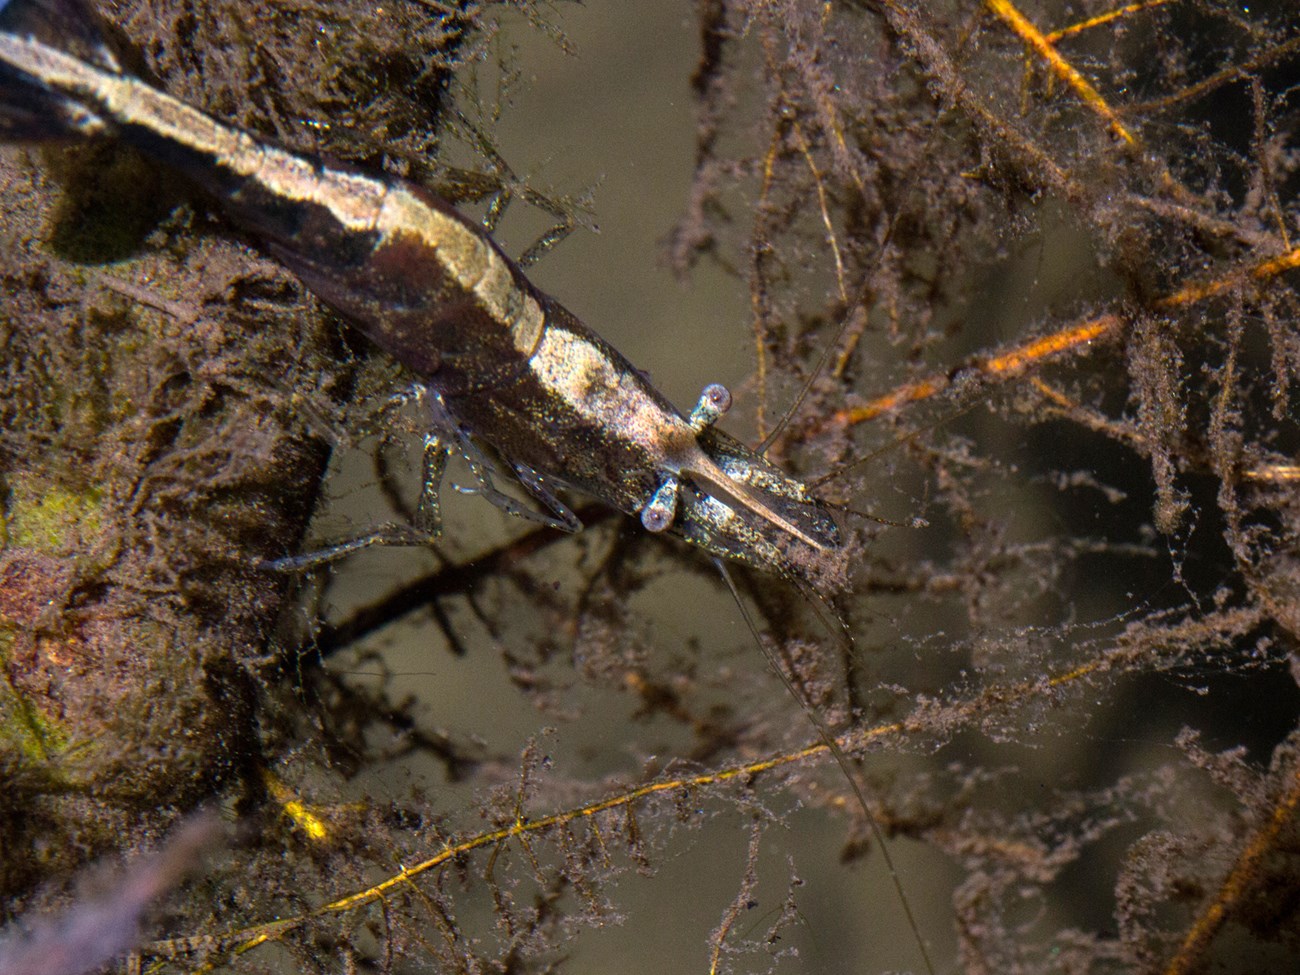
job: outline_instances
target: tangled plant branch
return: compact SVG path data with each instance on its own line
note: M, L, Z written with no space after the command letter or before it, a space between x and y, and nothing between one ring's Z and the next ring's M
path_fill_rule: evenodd
M771 579L744 580L774 659L824 722L866 786L864 810L818 735L751 646L695 651L663 636L663 619L689 600L727 607L708 563L593 512L578 540L520 526L496 543L457 543L343 614L346 574L278 617L282 589L241 569L244 553L303 530L305 501L265 508L284 484L319 484L322 440L346 448L378 429L386 496L409 498L386 459L417 431L371 405L396 384L391 366L363 362L287 276L232 244L192 243L216 218L183 191L91 286L52 227L82 183L52 156L7 157L4 449L8 551L0 569L5 713L0 784L25 816L0 815L5 850L137 847L193 804L221 798L244 826L240 837L176 903L135 959L147 972L290 970L524 972L578 969L587 929L636 931L714 971L920 968L919 936L947 972L1282 970L1296 960L1300 522L1294 389L1300 370L1295 312L1299 21L1286 3L1234 8L1201 0L910 3L899 0L700 0L696 12L694 168L666 251L677 273L719 266L748 297L755 377L739 398L774 457L818 483L845 512L855 570L849 590L820 608ZM348 4L280 7L263 39L178 7L120 3L120 21L168 88L282 140L432 182L450 173L473 199L510 194L575 227L564 197L527 186L492 143L492 110L459 115L485 178L431 159L448 80L493 69L500 39L544 22L537 10L485 29L479 6L413 2L396 6L405 31ZM140 645L162 630L170 651L101 657L144 689L119 710L42 697L62 666L89 675L90 647ZM916 936L827 921L893 911L886 885L860 877L879 861L868 816L909 863L899 874L919 922ZM13 856L2 875L8 915L41 911L75 897L48 877L77 863L70 854L53 865ZM66 371L143 349L130 394L53 395ZM402 675L434 669L448 684L474 664L473 692L454 691L431 711ZM304 342L295 374L275 377L277 352L246 339L270 322ZM261 477L229 459L292 454L304 476ZM325 23L326 58L307 70L307 41L288 12ZM51 456L83 474L56 493L32 472ZM383 645L392 624L416 621L421 657ZM89 744L110 733L137 746L114 763ZM840 854L799 847L814 817ZM175 293L155 283L179 276L207 283ZM855 886L868 910L833 902ZM635 900L645 874L658 908ZM665 879L686 860L690 883Z

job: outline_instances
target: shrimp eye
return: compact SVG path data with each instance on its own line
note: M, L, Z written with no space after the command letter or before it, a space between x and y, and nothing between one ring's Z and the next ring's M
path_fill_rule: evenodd
M705 387L689 418L690 425L698 433L717 422L719 418L729 410L732 404L732 397L728 389L723 385L715 383Z
M671 515L663 509L648 505L641 511L641 521L646 530L653 533L661 533L671 526Z
M642 510L640 516L643 526L652 533L661 533L667 530L672 524L676 514L679 483L675 477L668 476Z

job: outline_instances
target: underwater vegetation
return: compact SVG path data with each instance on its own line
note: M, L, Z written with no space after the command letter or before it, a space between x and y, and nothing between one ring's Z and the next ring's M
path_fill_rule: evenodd
M1300 552L1296 207L1300 25L1289 5L1196 2L727 2L619 8L441 3L100 3L143 75L183 100L281 145L427 185L495 224L515 257L539 234L556 241L530 272L541 278L580 262L581 290L545 285L688 407L701 384L660 374L661 363L741 356L747 381L725 376L736 401L721 425L812 485L836 512L851 570L818 604L781 578L736 568L737 586L769 652L850 760L848 774L752 639L710 560L622 515L568 496L587 528L576 536L501 515L479 498L447 498L444 537L430 550L378 548L301 578L260 564L413 513L419 492L420 418L398 399L411 378L358 337L201 192L140 155L111 144L9 148L0 153L0 466L5 514L0 579L0 944L70 939L78 914L105 909L87 865L110 863L157 904L123 969L153 971L779 971L1286 971L1296 960ZM606 33L625 77L660 72L693 98L692 166L676 182L661 253L618 257L722 285L735 315L690 322L670 339L613 332L588 311L618 287L580 248L618 239L596 160L563 160L595 189L553 183L546 162L498 134L534 125L527 42L579 72ZM199 860L191 823L206 808L226 823ZM667 60L658 24L687 20L685 57ZM584 82L584 98L632 108L626 86ZM133 930L142 904L122 897L114 932ZM884 836L908 910L881 864Z

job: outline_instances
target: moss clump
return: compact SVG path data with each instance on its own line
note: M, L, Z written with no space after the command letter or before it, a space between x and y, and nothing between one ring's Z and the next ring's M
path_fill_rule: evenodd
M92 538L99 536L103 529L103 492L93 485L80 489L71 488L66 484L51 482L29 473L17 473L6 478L6 495L4 500L3 541L8 546L33 550L51 556L70 556L83 549Z

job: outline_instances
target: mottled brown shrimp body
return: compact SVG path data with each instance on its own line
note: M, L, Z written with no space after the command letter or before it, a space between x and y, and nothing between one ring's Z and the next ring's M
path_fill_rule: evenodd
M433 429L426 447L426 500L436 508L438 482L448 453L459 448L481 479L480 492L508 509L571 531L581 526L551 487L574 488L640 519L651 532L669 531L710 552L814 586L842 549L834 520L803 485L713 426L731 403L725 388L710 385L689 417L682 414L614 348L531 282L482 229L436 197L397 177L359 171L290 152L217 120L125 73L97 37L94 15L80 0L0 0L0 134L14 139L112 135L188 175L221 201L232 219L255 235L316 294L414 373L429 402ZM524 488L554 514L532 513L492 488L488 463L474 442L485 444L508 463ZM436 509L424 523L437 526Z

